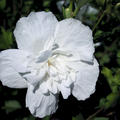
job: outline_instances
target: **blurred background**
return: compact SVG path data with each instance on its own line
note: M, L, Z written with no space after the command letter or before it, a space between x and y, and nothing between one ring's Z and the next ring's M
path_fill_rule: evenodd
M73 0L72 6L73 6L71 11L70 4L70 0L11 0L0 0L0 51L12 48L17 48L16 44L15 39L13 35L13 31L19 18L23 16L27 16L31 11L52 11L56 16L60 20L70 17L74 17L80 20L85 24L89 26L93 31L94 41L96 48L95 56L99 62L100 66L100 71L101 71L96 87L96 91L91 97L84 101L78 101L71 95L68 100L64 100L60 94L59 108L55 114L42 119L39 119L32 116L27 108L25 108L25 101L26 89L12 89L2 86L0 81L0 120L120 120L120 1L118 0ZM76 8L81 8L73 15L72 13Z

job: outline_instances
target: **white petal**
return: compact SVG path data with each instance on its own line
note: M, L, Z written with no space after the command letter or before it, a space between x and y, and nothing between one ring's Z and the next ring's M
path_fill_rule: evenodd
M52 41L54 34L55 29L57 22L57 20L54 15L50 12L34 12L30 13L28 17L24 17L20 19L17 23L14 33L18 46L19 49L21 49L33 52L39 52L40 50L47 49L46 47L50 47L53 41Z
M37 58L36 62L39 63L43 62L47 60L48 60L48 59L51 55L53 53L49 50L45 50L47 51L41 51L39 54L39 56L37 56L36 60Z
M49 79L48 79L46 84L48 85L46 85L51 93L56 94L58 93L58 84L54 79L56 78L51 79L53 78Z
M7 49L9 50L5 50L1 52L0 53L0 65L1 63L4 64L6 67L8 65L12 67L18 72L22 73L27 72L27 59L28 53L24 51L16 49Z
M71 93L71 89L65 86L63 85L65 84L60 84L58 87L59 91L61 91L61 93L64 99L67 99Z
M40 92L44 94L48 94L49 93L47 83L46 81L45 81L41 83L39 88Z
M44 68L43 67L40 71L40 73L36 75L36 74L31 73L23 75L24 79L25 77L27 81L31 84L35 86L40 83L44 81L45 79L46 81L46 72Z
M98 80L99 71L99 67L97 62L94 58L94 62L93 66L91 63L91 65L86 63L81 63L79 67L79 72L77 73L76 80L74 84L73 91L72 89L72 94L79 100L84 100L89 97L93 92L94 94L97 78Z
M23 77L31 84L35 86L42 80L43 76L44 75L38 76L31 73L28 74L23 75Z
M48 115L52 114L56 111L57 107L57 103L56 96L52 95L54 94L45 95L40 92L42 91L39 91L39 90L34 93L33 91L34 87L31 85L29 85L26 97L26 107L29 107L30 112L35 116L41 118L42 118Z
M89 27L88 27L84 25L79 21L75 19L69 18L71 19L66 19L59 22L57 26L55 34L55 38L56 42L61 49L70 51L74 52L78 52L80 54L80 58L81 60L92 61L93 59L94 48L93 41L92 32Z
M0 55L0 80L1 80L3 85L13 88L26 88L27 86L26 80L23 78L22 77L19 73L19 72L23 73L21 72L26 72L27 59L26 61L27 52L26 54L25 52L18 50L14 50L10 49L12 50L6 50L1 52Z
M73 81L71 78L70 73L67 79L62 81L62 82L64 85L64 86L68 88L71 87L71 86L75 79Z
M7 65L7 66L3 64L0 64L0 79L1 81L4 86L7 86L11 88L26 88L27 87L27 83L25 79L21 77L19 73L14 70L11 66Z

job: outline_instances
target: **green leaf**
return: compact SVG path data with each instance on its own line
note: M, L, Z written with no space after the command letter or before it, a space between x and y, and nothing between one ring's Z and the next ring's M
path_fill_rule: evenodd
M115 92L117 93L111 93L105 98L100 99L99 105L98 108L104 108L105 110L111 107L114 107L117 103L117 101L119 97L119 93Z
M3 10L5 8L6 4L6 0L0 0L0 9Z
M69 6L67 7L63 7L62 11L63 9L63 17L65 18L69 18L73 17L73 0L72 0L69 2Z
M32 4L33 6L33 1L27 0L25 2L24 0L24 5L22 11L25 15L27 12L27 15L30 11Z
M11 94L11 95L16 96L18 93L17 89L16 91L15 89Z
M112 73L112 71L106 67L103 67L102 72L102 73L107 79L112 78L113 78Z
M50 116L48 116L42 119L43 120L50 120Z
M99 30L97 30L94 36L98 38L98 37L102 36L103 31Z
M118 58L120 58L120 50L118 50L117 55Z
M28 117L23 118L23 120L35 120L35 117L31 115Z
M72 120L85 120L83 117L83 115L81 113L75 117L72 117Z
M119 94L117 93L113 93L109 94L106 98L105 109L107 109L116 105L118 97L119 97Z
M105 98L101 98L99 102L99 104L98 108L103 108L105 105L106 99Z
M109 63L110 62L110 58L106 53L103 58L102 56L101 62L102 64Z
M97 4L103 6L105 2L105 0L96 0Z
M5 30L2 26L1 28L1 32L2 34L0 36L0 49L6 49L10 48L13 43L12 32L8 31L10 30Z
M81 7L90 2L92 1L90 0L79 0L79 1L76 8L73 13L73 17L75 17L78 13Z
M117 72L114 76L114 81L117 86L120 86L120 70L117 70Z
M109 118L103 117L97 117L93 120L109 120Z
M15 100L8 100L10 101L5 101L5 105L1 108L6 110L6 113L9 113L14 111L18 109L21 109L21 106L19 102Z
M43 7L49 7L51 2L50 0L47 0L43 1Z
M109 85L113 93L114 93L118 92L118 88L120 84L120 82L119 77L120 79L119 74L120 74L119 70L117 71L116 69L116 73L114 76L111 70L105 67L104 67L102 71L102 73L106 78Z

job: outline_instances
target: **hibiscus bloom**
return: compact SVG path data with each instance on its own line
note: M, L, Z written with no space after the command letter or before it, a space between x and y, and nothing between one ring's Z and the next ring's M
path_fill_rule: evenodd
M58 21L54 15L50 12L31 12L28 17L22 17L17 23L14 33L17 43L18 49L11 49L0 52L0 79L3 85L7 86L11 88L27 88L26 101L26 107L28 107L30 111L34 116L42 118L47 115L53 114L57 109L58 97L60 91L64 99L67 99L71 94L79 100L84 100L90 96L95 90L95 87L99 72L99 66L93 54L94 52L94 46L93 41L92 32L89 27L84 25L78 20L71 18L60 21Z

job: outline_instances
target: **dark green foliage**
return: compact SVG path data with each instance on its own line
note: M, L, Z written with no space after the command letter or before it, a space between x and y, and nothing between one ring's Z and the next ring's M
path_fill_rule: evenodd
M5 105L1 108L4 109L6 112L6 114L10 114L9 113L14 111L18 109L21 109L21 106L19 102L15 100L8 100L10 101L5 101Z
M93 120L110 120L108 118L102 117L97 117Z
M9 30L6 31L2 26L1 28L0 41L0 49L7 49L11 47L13 43L13 41L12 32Z

